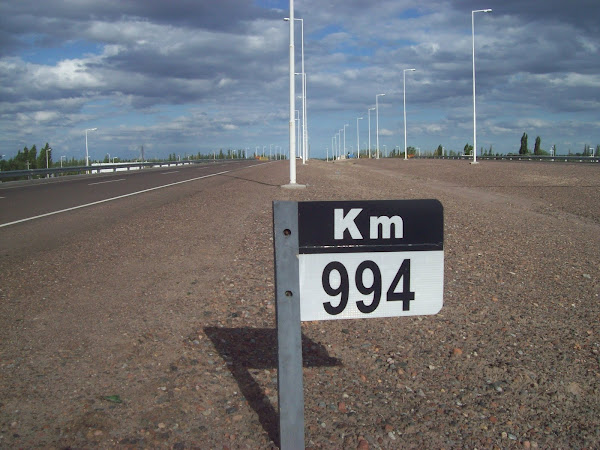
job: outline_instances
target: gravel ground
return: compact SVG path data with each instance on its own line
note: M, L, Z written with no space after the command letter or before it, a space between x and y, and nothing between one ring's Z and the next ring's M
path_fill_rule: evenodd
M271 448L277 445L277 387L275 321L273 293L272 200L322 200L438 198L445 207L445 291L443 311L434 316L303 323L305 422L306 445L312 448L600 448L600 166L592 164L558 164L527 162L482 162L475 166L462 161L404 160L363 160L331 163L312 161L298 168L298 181L309 185L303 190L284 190L277 186L287 182L288 166L282 162L245 170L183 188L177 202L167 201L164 193L152 193L153 208L132 208L119 220L106 220L109 204L77 213L79 219L99 224L87 231L47 240L22 254L3 252L0 264L0 447ZM102 236L111 236L113 246L101 245Z

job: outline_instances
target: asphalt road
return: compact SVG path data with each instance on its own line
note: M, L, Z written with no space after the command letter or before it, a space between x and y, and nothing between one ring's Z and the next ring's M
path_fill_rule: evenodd
M106 173L89 176L63 177L59 180L53 179L49 182L41 182L25 184L16 184L8 183L0 186L0 228L10 226L62 212L89 206L130 196L142 194L161 188L203 179L258 164L258 161L239 161L199 164L122 172Z
M243 160L228 162L202 164L136 171L66 177L56 180L22 184L7 183L0 186L0 257L21 256L37 249L58 246L76 235L84 233L90 235L97 230L101 233L105 225L117 222L139 210L147 210L175 202L200 190L228 189L228 181L233 177L251 176L248 172L252 167L265 164L265 162ZM105 236L109 243L111 236Z

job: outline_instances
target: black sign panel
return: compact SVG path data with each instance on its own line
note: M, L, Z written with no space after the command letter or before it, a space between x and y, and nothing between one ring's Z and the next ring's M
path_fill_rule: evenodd
M377 201L334 201L298 202L299 251L301 254L355 252L429 251L434 250L443 250L443 205L437 200L381 200Z

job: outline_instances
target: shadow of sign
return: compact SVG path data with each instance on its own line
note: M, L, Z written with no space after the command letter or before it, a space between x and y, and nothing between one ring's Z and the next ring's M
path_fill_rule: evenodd
M216 349L224 360L238 384L240 391L257 414L260 422L272 441L279 446L278 422L277 412L248 369L274 369L278 368L277 351L277 330L268 328L227 328L205 327L204 330ZM303 367L319 367L338 366L342 365L340 360L329 356L324 346L313 341L302 334Z

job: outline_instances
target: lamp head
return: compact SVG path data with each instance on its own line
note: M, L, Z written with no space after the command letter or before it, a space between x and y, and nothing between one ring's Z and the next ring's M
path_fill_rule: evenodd
M492 9L484 9L483 12L487 13L492 12Z
M289 21L290 19L287 17L282 20L286 21Z

